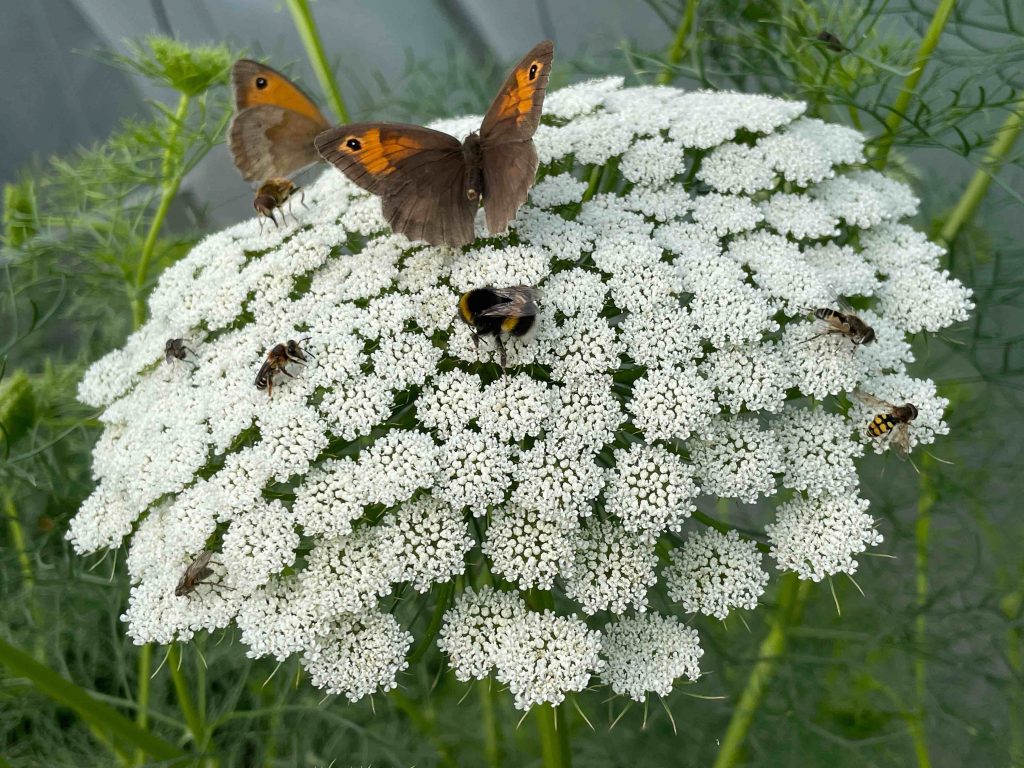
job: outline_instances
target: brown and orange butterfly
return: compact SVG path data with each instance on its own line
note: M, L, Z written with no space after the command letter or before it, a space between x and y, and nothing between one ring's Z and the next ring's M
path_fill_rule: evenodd
M240 59L232 67L232 78L235 100L235 114L229 132L229 145L236 166L247 181L262 181L287 177L321 159L314 145L315 137L330 127L330 123L309 97L285 76L268 66L251 60Z
M553 55L553 41L543 41L527 53L508 76L483 119L479 132L472 133L462 142L448 134L420 126L382 122L372 122L343 125L318 134L314 142L321 155L361 187L381 197L383 214L394 232L435 245L461 246L473 242L475 212L482 203L489 233L502 233L525 200L534 181L539 162L532 138L539 124Z

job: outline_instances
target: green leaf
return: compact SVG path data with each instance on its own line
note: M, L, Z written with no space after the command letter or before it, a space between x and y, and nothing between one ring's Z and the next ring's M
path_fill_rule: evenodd
M142 728L112 708L92 697L88 691L62 677L50 668L36 661L29 655L0 639L0 662L11 674L29 680L39 692L59 703L72 709L81 720L100 732L141 750L159 760L172 760L188 757L187 752Z

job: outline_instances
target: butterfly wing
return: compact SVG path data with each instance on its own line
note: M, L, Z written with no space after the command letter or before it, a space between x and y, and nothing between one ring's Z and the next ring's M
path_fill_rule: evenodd
M257 181L273 177L286 177L320 159L313 145L313 138L331 125L308 96L286 77L272 68L254 61L243 59L236 62L231 71L236 111L229 133L229 145L236 165L246 180Z
M485 147L509 141L526 141L531 139L540 122L544 98L553 56L553 42L549 40L540 43L528 52L507 77L485 116L481 126L480 137Z
M460 142L450 135L419 126L389 123L362 123L339 126L320 134L314 142L322 157L334 165L359 186L381 197L383 214L394 232L401 233L413 240L423 240L431 244L465 245L474 239L473 221L477 205L465 194L467 169Z
M319 161L320 157L313 143L316 136L324 130L324 126L299 113L271 105L257 105L236 114L232 122L229 133L229 146L236 166L247 181L257 181L278 177L288 177L305 167Z
M532 138L539 124L553 55L553 42L544 41L533 48L516 66L505 81L484 118L481 128L484 186L484 204L488 229L493 234L503 232L527 198L529 189L534 183L539 162Z

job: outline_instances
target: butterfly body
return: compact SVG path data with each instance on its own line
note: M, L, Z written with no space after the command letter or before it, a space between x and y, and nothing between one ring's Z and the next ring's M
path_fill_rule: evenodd
M477 209L483 204L487 228L493 235L504 231L526 199L540 163L532 139L539 123L553 52L553 43L546 41L534 47L511 72L486 114L479 130L462 141L453 136L421 126L380 122L357 123L339 126L316 136L315 145L320 154L359 186L382 198L382 212L393 231L431 244L461 246L475 239L474 220Z

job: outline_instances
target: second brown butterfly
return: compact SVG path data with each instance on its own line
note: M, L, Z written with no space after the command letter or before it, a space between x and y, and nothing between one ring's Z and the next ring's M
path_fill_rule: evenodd
M381 197L383 215L394 232L435 245L462 246L474 241L474 216L482 202L488 230L492 235L503 232L525 200L534 182L539 161L532 139L539 124L553 55L553 41L544 41L533 48L509 74L483 119L479 133L473 132L463 142L448 134L420 126L381 122L349 124L328 130L315 137L316 150L355 183Z

